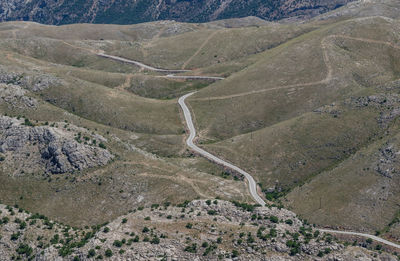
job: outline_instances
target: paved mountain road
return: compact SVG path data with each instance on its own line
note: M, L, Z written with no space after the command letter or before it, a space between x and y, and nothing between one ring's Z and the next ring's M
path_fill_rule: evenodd
M192 75L194 76L188 75L189 76L183 75L178 75L168 74L170 75L162 76L158 76L161 78L182 79L195 79L216 80L223 80L226 79L222 77L208 76L202 76Z
M102 57L111 59L127 63L133 64L145 69L157 72L168 73L177 73L190 72L190 70L172 70L156 68L142 63L137 61L135 61L120 57L107 54L100 52L97 53L97 55Z
M188 138L186 141L187 145L196 152L214 162L229 168L243 175L246 179L248 183L250 194L256 202L262 206L267 205L257 192L257 185L253 177L248 173L238 167L215 156L194 144L194 140L196 136L196 131L193 123L191 114L189 109L185 103L186 99L196 92L192 92L181 97L178 102L183 111L186 123L190 133ZM171 74L162 77L170 78L193 79L205 79L222 80L225 79L221 77L205 76L177 76L172 73L188 72L191 70L170 70L155 68L136 61L134 61L123 58L102 53L95 53L98 55L107 58L136 65L146 69L158 72L169 73ZM368 234L348 231L344 231L328 229L319 229L321 232L335 234L357 236L366 238L370 238L375 241L386 245L392 247L400 249L400 245L376 236ZM380 42L374 41L373 43L382 43Z
M327 229L318 229L322 232L327 233L337 234L348 235L363 237L366 238L370 238L375 241L379 242L392 247L400 249L400 245L387 240L381 238L373 235L362 233L347 231L342 231Z
M207 158L212 161L236 171L243 175L247 179L251 196L252 196L257 203L263 206L266 204L262 198L258 195L257 190L257 185L255 181L251 175L238 167L221 159L202 149L195 145L193 141L196 136L196 131L193 123L191 114L189 109L185 103L186 98L194 94L196 92L192 92L181 97L178 102L181 107L183 111L186 123L189 130L190 134L186 142L188 146L196 152Z

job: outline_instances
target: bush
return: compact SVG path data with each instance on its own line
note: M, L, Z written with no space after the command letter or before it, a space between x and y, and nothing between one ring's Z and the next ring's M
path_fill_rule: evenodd
M150 229L148 227L144 227L142 231L144 233L146 233L150 231Z
M111 249L107 249L105 252L105 256L108 257L112 257L113 255L112 250Z
M13 233L10 238L13 242L14 241L18 240L19 236L20 238L20 233L19 232L17 233Z
M217 214L215 210L208 210L207 214L208 213L210 215L216 215Z
M374 241L370 238L369 238L365 241L369 244L370 244Z
M26 257L28 257L32 254L33 250L29 245L25 244L20 244L16 250L16 252L20 255L26 255Z
M290 219L289 219L285 221L286 224L291 225L293 224L293 221Z
M21 230L25 229L27 225L26 222L21 222L19 228Z
M96 256L95 255L95 250L94 249L90 249L88 252L87 258L88 256L88 258Z
M274 216L270 216L270 218L269 218L271 222L276 223L280 222L279 221L278 217Z
M187 223L185 227L189 229L190 229L194 226L190 223Z
M206 256L214 250L217 249L217 246L213 244L214 245L209 245L211 246L207 247L203 254L203 256Z
M184 251L187 252L193 253L197 253L197 245L198 244L194 243L190 245L185 247Z
M2 223L5 224L7 224L9 222L9 218L7 217L3 217L2 219Z
M235 248L232 252L232 253L231 257L234 258L239 256L239 253Z
M122 247L123 243L121 241L117 240L116 239L113 243L114 246L119 248Z
M150 242L152 244L159 244L160 243L160 239L156 236L154 237L153 238Z
M233 204L237 207L239 207L246 211L251 212L253 211L256 206L257 205L252 205L245 203L241 203L237 201L232 201Z
M123 221L122 222L123 224L127 223L127 219L125 218L121 220Z
M104 233L107 233L111 230L107 227L105 227L103 230Z
M33 126L35 125L31 122L30 121L30 120L25 118L24 121L23 125L32 127Z
M99 147L103 149L107 149L106 148L105 144L101 143L99 143Z

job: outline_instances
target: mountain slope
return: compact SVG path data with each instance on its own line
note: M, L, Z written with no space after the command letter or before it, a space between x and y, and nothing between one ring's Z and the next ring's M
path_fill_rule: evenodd
M158 20L173 20L189 22L202 22L211 21L219 19L255 16L268 20L277 20L290 17L311 17L336 8L353 0L308 0L304 1L294 0L265 1L255 0L246 1L240 0L206 0L184 1L150 0L140 0L136 1L118 0L114 1L98 0L81 1L77 0L68 1L44 0L34 0L30 1L18 0L2 1L0 4L0 21L24 20L34 21L42 23L51 24L84 23L108 23L127 24Z
M99 134L106 139L103 143L114 158L104 166L59 174L45 173L42 168L32 168L30 158L39 158L38 149L48 144L27 143L26 149L10 164L10 152L3 153L0 172L0 201L20 206L72 225L91 225L113 219L134 208L164 202L178 203L184 200L216 198L252 202L245 183L227 171L195 155L185 147L185 132L177 101L178 96L197 90L187 101L199 136L197 142L203 148L251 173L259 184L266 199L281 207L288 207L317 225L374 233L379 230L386 239L400 238L399 205L399 133L398 122L400 115L400 20L391 12L374 12L373 4L379 2L379 10L396 10L400 5L398 0L362 1L350 19L340 8L321 19L300 23L263 23L254 18L227 20L202 24L187 24L170 21L155 22L128 26L79 24L75 25L53 26L27 22L0 23L0 82L4 83L0 89L0 114L21 122L23 129L33 130L47 126L66 133L80 127L72 141L95 147L100 145ZM226 79L217 82L173 79L165 73L151 71L132 65L100 57L99 53L128 58L157 68L193 70L180 75L220 76ZM9 165L24 165L11 174Z

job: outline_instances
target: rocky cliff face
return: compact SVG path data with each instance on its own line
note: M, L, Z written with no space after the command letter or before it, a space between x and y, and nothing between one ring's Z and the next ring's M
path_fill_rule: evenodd
M113 157L111 153L105 149L99 147L95 144L100 144L105 139L99 136L93 137L89 134L82 136L81 132L77 133L77 127L63 124L64 128L59 128L54 124L51 126L35 126L27 119L23 120L2 116L0 118L0 155L1 159L0 166L6 173L17 175L23 173L35 173L46 172L55 174L78 171L107 164Z
M30 1L20 0L11 0L0 2L0 21L21 20L26 20L35 21L48 24L85 23L117 23L126 24L157 20L174 20L188 22L205 22L219 19L255 16L268 20L277 20L292 17L311 17L336 8L354 0L270 0L266 1L256 0L196 0L192 1L182 0L139 0L135 1L119 0L112 1L102 0L96 0L82 1L74 0L68 1L62 0L58 1L54 0L34 0Z

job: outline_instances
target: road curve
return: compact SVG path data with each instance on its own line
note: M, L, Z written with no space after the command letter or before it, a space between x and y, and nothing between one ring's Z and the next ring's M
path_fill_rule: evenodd
M107 54L99 52L100 53L96 53L96 55L106 58L107 58L119 61L136 65L145 69L157 72L170 73L179 73L188 72L191 70L172 70L156 68L142 63L137 61L135 61L120 57Z
M124 58L107 54L100 52L96 52L96 55L114 60L131 64L133 64L142 68L153 71L163 73L169 73L168 75L162 76L157 76L161 78L180 79L197 79L202 80L200 79L209 80L223 80L226 79L222 77L210 76L200 76L194 75L196 76L186 75L174 75L174 73L180 73L189 72L192 70L178 70L162 69L153 67L142 63L137 61L131 60Z
M341 231L326 229L319 229L319 231L326 233L338 234L347 235L358 236L366 238L370 238L375 241L382 243L386 245L400 249L400 245L384 239L376 236L362 233L346 231Z
M185 103L186 99L196 92L192 92L181 97L178 102L183 111L186 123L190 133L186 143L191 149L210 160L238 172L244 176L248 180L250 194L257 203L263 206L267 205L257 193L257 186L255 181L251 175L238 167L221 159L202 149L195 145L193 141L196 136L196 131L193 123L191 114L189 109ZM375 241L392 247L400 249L400 245L389 241L379 237L367 234L355 232L334 230L328 229L319 229L319 231L326 233L338 234L347 235L357 236L365 238L370 238Z
M200 76L194 75L196 76L186 75L180 75L168 74L170 75L162 76L158 76L161 78L182 79L196 79L213 80L223 80L226 79L222 77L210 76Z
M210 160L224 166L229 168L243 175L247 179L251 196L252 196L255 201L262 206L266 204L262 198L258 195L257 190L257 186L255 181L251 175L238 167L219 158L204 150L195 145L193 141L196 136L196 131L193 123L192 118L190 111L185 103L186 98L194 94L196 92L192 92L181 97L178 102L181 107L183 111L186 123L190 133L188 138L186 141L187 145L193 150L198 153Z
M190 134L186 142L188 146L196 152L212 161L236 171L244 176L248 182L250 194L256 202L262 206L266 205L263 199L258 195L256 182L251 175L238 167L221 159L202 149L195 145L193 141L196 136L196 132L190 111L185 103L186 98L188 98L196 92L192 92L181 97L178 102L184 113L185 120L190 133ZM124 58L106 54L99 52L101 53L95 53L99 56L111 59L136 65L142 68L158 72L171 73L163 77L167 78L196 79L205 79L222 80L225 79L221 77L205 76L177 76L172 73L188 72L191 70L170 70L155 68L136 61L129 60ZM400 245L376 236L363 233L325 229L319 229L320 232L356 236L366 238L370 238L375 241L392 247L400 249Z

